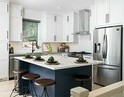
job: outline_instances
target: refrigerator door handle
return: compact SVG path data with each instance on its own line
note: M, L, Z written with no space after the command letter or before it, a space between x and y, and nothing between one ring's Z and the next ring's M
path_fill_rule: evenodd
M107 54L108 44L107 35L105 35L105 60L107 58Z
M103 37L103 41L102 52L103 60L105 57L105 34Z
M103 43L102 52L103 59L106 59L107 57L107 45L108 47L107 42L107 35L104 35L103 39Z

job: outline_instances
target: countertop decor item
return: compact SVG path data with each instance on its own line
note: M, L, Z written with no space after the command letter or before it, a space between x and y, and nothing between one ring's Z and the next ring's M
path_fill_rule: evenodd
M75 63L88 63L87 60L84 59L83 54L81 54L78 59L77 59Z
M58 48L58 52L69 52L70 47L68 47L70 46L65 43L61 43L59 47Z
M42 58L40 57L42 56L36 56L35 61L46 61Z
M26 54L24 58L30 59L33 58L30 54Z
M47 61L46 60L47 64L52 65L58 65L59 63L57 60L56 62L53 56L52 56L50 57L49 57Z

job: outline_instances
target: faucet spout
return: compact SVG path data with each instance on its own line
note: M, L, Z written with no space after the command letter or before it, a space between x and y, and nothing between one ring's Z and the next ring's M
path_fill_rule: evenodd
M34 42L36 41L32 41L32 53L35 51L34 46Z

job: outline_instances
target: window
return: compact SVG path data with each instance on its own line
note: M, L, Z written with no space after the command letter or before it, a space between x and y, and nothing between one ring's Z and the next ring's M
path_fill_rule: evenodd
M23 47L30 47L28 48L32 47L32 43L34 43L34 46L36 46L38 41L38 23L40 22L36 21L27 19L24 19L23 22Z

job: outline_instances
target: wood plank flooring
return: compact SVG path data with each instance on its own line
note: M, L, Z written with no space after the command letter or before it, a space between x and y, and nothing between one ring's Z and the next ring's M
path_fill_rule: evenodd
M12 80L10 81L8 81L0 82L0 97L10 97L10 95L14 86L14 81ZM93 85L93 90L100 88L102 87L94 84ZM18 97L24 97L22 96L15 96ZM32 96L27 96L30 97ZM16 94L15 92L14 94Z

